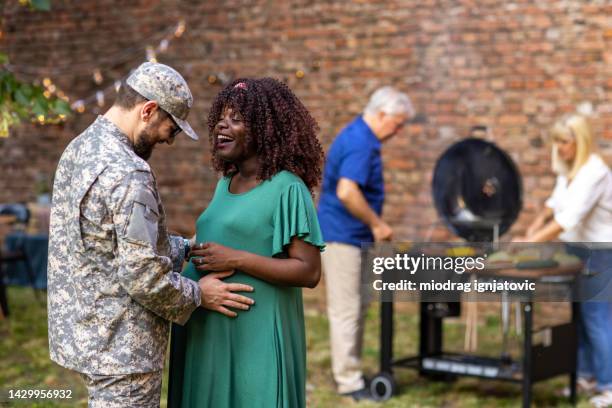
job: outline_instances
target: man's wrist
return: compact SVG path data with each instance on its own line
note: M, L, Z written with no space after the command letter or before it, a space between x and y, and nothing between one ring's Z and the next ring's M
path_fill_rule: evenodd
M372 219L370 225L370 229L373 229L382 225L383 223L382 219L376 217Z

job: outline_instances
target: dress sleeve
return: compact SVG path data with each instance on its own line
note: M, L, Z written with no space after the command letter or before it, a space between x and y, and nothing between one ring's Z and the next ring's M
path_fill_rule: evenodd
M325 247L316 212L310 193L304 184L295 182L288 186L282 193L274 213L273 221L274 225L273 239L272 241L273 249L272 256L283 253L285 248L291 241L292 237L297 237L310 244L317 247L322 251Z

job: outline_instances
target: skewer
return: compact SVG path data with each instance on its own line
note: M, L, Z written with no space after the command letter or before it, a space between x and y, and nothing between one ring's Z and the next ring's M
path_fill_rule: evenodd
M514 302L515 310L515 329L517 334L520 335L522 334L522 320L521 307L521 303L519 302Z
M464 343L464 351L476 351L478 344L478 304L473 297L475 297L471 292L468 296L469 298L467 303L466 312L465 334Z

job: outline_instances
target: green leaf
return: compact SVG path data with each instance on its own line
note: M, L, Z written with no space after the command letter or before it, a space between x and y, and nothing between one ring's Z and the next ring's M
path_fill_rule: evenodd
M13 105L12 107L14 112L16 113L18 117L25 120L26 119L30 116L28 110L26 108L19 105Z
M65 101L58 99L55 101L55 105L54 109L57 114L69 115L73 112L72 111L69 104Z
M49 108L49 101L42 95L42 91L41 94L36 96L36 98L34 102L35 104L38 103L46 112Z
M21 88L19 88L15 90L14 95L14 99L15 101L23 106L28 106L30 102L29 100L24 93Z
M31 98L33 93L31 85L23 83L20 88L21 92L23 93L25 97L29 99Z
M51 8L51 4L50 0L31 0L32 7L38 10L49 11Z
M46 116L47 114L47 110L45 105L41 104L39 100L35 100L32 108L32 112L33 112L35 116L37 116L41 115Z
M16 87L16 82L12 74L9 73L2 78L2 86L5 92L9 94L12 94Z
M4 53L0 52L0 64L4 64L8 63L9 60L7 55Z

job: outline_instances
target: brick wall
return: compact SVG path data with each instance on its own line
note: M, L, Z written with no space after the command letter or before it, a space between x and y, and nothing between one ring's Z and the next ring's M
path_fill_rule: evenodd
M419 121L383 147L388 194L385 213L400 240L422 237L437 217L431 201L430 186L434 162L449 145L465 136L473 125L487 125L491 139L508 152L521 168L525 190L524 210L515 228L520 230L551 191L554 181L548 165L549 147L545 141L546 130L556 118L583 103L590 103L594 112L593 123L605 156L612 159L612 5L607 1L505 1L499 0L459 1L429 0L330 2L316 0L285 2L251 1L245 2L54 0L51 13L25 11L13 1L3 2L1 48L21 70L24 80L36 77L30 71L43 70L39 77L49 76L74 100L91 95L98 88L91 76L96 67L102 68L104 87L142 61L146 44L155 44L158 34L184 17L188 29L159 60L177 68L188 80L196 101L189 120L201 134L206 136L204 125L211 100L220 89L222 79L238 76L272 76L286 80L319 121L323 143L327 146L337 132L361 110L371 92L381 85L393 84L410 94L419 112ZM59 127L22 126L7 140L0 140L0 202L34 199L36 180L50 176L65 145L94 119L96 113L89 110ZM194 220L210 199L216 176L210 171L207 141L196 143L180 137L173 147L159 146L152 159L172 229L187 233L193 231ZM434 238L448 238L445 228L434 229ZM212 74L221 80L212 84L207 80Z

